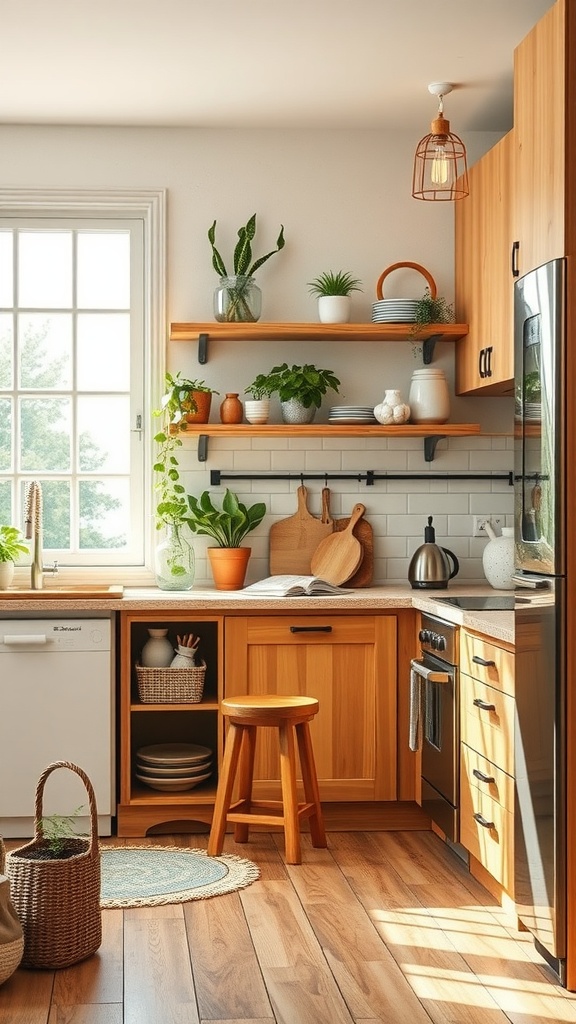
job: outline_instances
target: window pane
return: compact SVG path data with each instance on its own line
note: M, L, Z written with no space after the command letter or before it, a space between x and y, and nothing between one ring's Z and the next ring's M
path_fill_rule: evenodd
M11 503L11 485L10 481L4 480L0 482L0 524L7 525L17 525L12 522Z
M77 325L77 343L78 347L77 384L79 389L94 391L128 391L130 387L130 319L128 314L79 314Z
M51 471L56 472L68 472L71 467L71 404L68 398L23 398L20 405L21 439L20 461L22 470L29 472Z
M20 306L38 308L72 307L72 232L27 231L19 233L19 275L18 282L19 294L18 301Z
M70 501L70 486L68 481L47 480L41 482L43 499L43 544L44 550L69 550L71 546L70 535L71 530Z
M13 235L11 231L0 231L0 307L12 307L13 303Z
M12 423L12 400L8 398L0 398L0 471L9 471L11 468L11 445L12 439L11 435Z
M79 481L80 530L80 549L118 549L126 546L130 527L130 504L129 483L125 480L108 479L99 481Z
M0 315L0 388L5 389L10 389L13 385L13 318L11 314L5 313Z
M104 309L128 309L130 305L130 240L128 232L79 232L77 238L77 305L81 308Z
M130 400L127 396L102 398L82 397L78 398L79 468L81 472L94 472L99 470L111 473L128 473L130 466Z
M70 388L72 383L72 318L70 314L56 314L21 314L18 319L20 371L21 388L44 390Z

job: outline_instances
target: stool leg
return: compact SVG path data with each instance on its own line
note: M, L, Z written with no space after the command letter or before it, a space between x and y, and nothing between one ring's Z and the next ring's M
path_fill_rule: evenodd
M243 730L243 736L239 762L238 773L239 784L238 791L238 799L246 804L242 810L249 814L251 807L254 762L256 741L256 728L245 726ZM237 843L247 843L249 836L249 823L235 823L234 830L234 838Z
M221 773L218 785L210 834L207 851L209 856L218 856L222 851L226 826L226 817L230 806L232 793L241 747L243 728L231 722L227 734Z
M301 852L296 775L296 755L293 726L283 721L279 727L280 755L280 764L285 842L285 859L288 864L301 864Z
M326 848L327 844L319 793L313 750L308 722L296 724L296 730L304 790L306 801L314 805L315 810L310 816L310 832L312 844L315 848Z

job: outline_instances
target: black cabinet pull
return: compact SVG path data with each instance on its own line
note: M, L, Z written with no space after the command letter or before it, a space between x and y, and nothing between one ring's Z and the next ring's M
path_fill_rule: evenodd
M310 626L290 626L290 633L313 632L318 632L329 633L333 630L331 625L325 625L321 626L315 625Z
M480 656L474 655L472 657L472 661L477 664L481 665L485 667L491 667L491 666L495 667L496 663L492 660L486 660L481 658Z
M518 261L519 245L520 245L519 241L515 241L512 246L511 255L511 268L512 276L515 278L519 276Z
M486 351L486 372L485 377L492 377L492 370L491 361L493 350L493 346L488 346L485 351Z
M473 816L475 821L483 827L489 829L494 829L496 824L492 821L489 821L483 817L480 813L475 813Z
M478 370L480 378L483 379L486 377L486 349L481 349L479 354L478 365Z
M496 705L487 703L479 698L473 700L474 707L476 705L479 709L487 711L496 711Z
M473 775L479 780L484 783L489 784L495 782L495 778L491 776L488 776L478 769L474 768L473 771Z

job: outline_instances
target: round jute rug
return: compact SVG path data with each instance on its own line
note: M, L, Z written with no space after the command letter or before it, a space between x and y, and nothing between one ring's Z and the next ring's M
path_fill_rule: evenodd
M217 857L208 857L205 851L166 847L117 847L101 846L101 908L119 908L140 907L184 902L202 899L226 893L248 886L260 876L259 868L251 861L232 855L223 854Z

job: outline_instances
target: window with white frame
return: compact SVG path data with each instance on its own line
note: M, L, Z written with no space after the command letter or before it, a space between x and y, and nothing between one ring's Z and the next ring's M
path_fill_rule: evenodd
M163 337L154 337L153 297L158 307L159 254L153 255L154 241L149 205L122 195L121 200L82 205L76 196L72 210L56 195L53 202L33 203L33 209L9 209L0 196L0 523L23 525L26 489L33 479L41 484L43 499L43 545L46 562L56 559L64 566L145 566L148 547L149 496L150 382L154 367L162 364Z

